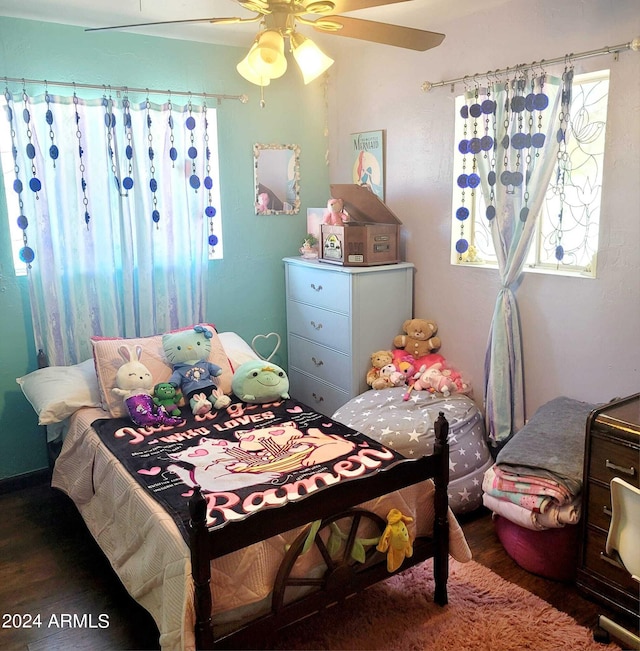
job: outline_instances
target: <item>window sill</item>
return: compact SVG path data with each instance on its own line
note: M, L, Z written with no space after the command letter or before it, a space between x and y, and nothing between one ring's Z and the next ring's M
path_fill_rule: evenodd
M575 270L557 269L549 267L543 267L529 266L525 265L522 272L544 275L558 276L574 278L588 279L592 280L596 279L596 275L591 272L584 270ZM499 271L497 263L483 262L460 262L456 261L451 263L453 266L469 268L477 268Z

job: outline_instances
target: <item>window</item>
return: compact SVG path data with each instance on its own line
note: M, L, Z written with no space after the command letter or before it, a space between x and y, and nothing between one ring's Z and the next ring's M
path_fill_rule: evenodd
M127 116L114 101L113 116L117 128L108 129L111 155L107 168L119 168L123 180L127 173L127 160L125 156L125 145L135 144L142 157L152 144L157 152L169 142L186 151L189 144L188 137L172 127L170 135L166 126L167 108L149 104L153 119L147 131L143 131L146 116L143 104L131 107ZM18 217L23 213L33 222L32 212L27 205L21 210L18 193L13 189L16 178L16 164L12 150L13 143L11 130L15 123L22 130L25 126L19 95L15 102L16 107L13 124L8 118L7 98L3 93L0 97L0 160L15 273L26 276L26 265L18 253L24 245L24 233L18 225ZM210 211L206 199L214 207L213 216L204 220L203 238L216 242L208 248L209 260L222 258L222 243L216 114L215 109L209 109L205 119L209 127L204 139L195 143L199 148L198 175L206 181L199 193L204 197L203 210ZM31 120L26 127L32 130L33 142L38 153L51 164L47 152L50 145L48 141L54 128L61 123L61 112L66 107L68 121L73 105L70 99L62 99L54 111L54 125L50 131L45 122L45 102L37 99L30 104ZM136 188L149 188L153 174L165 181L170 172L164 169L168 164L156 155L154 159L141 168ZM23 150L17 143L20 179L25 186L25 167L28 180L30 173L29 162L23 154ZM103 174L104 162L100 156L83 160L89 174L95 165L94 175ZM186 158L182 162L177 153L172 166L188 175L189 169L197 164ZM77 158L78 143L73 133L67 145L67 153L73 158ZM92 204L101 208L109 203L109 199L103 194L94 196ZM102 107L89 100L86 111L93 111L101 121ZM154 205L166 205L170 202L158 192L153 199ZM125 137L120 133L125 117L131 125ZM72 210L80 216L85 212L81 202L77 202ZM177 124L182 107L176 106L172 115ZM31 195L27 190L23 195L27 203L32 200ZM178 216L187 212L171 208L172 212ZM55 181L56 188L63 184L59 175ZM32 222L26 230L27 238L34 227ZM62 158L64 149L62 143L57 143ZM201 107L194 107L194 115L201 113ZM202 152L206 149L208 155L203 162ZM163 217L171 209L166 208Z
M559 164L555 169L548 187L538 221L536 234L529 251L525 269L552 273L557 272L595 277L599 227L609 80L609 70L574 76L566 152L558 155ZM472 247L462 256L455 251L455 243L459 236L460 224L455 215L460 190L456 181L462 172L462 159L456 147L454 159L452 237L451 264L469 264L492 267L497 264L489 222L485 217L485 205L480 187L467 194L470 213L469 230L465 233ZM463 138L463 123L456 119L456 144ZM464 96L456 98L456 117L464 102ZM562 260L557 259L558 247L562 248Z

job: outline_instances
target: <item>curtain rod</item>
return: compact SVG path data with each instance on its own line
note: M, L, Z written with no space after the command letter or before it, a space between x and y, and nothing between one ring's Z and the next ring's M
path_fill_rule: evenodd
M41 84L62 87L94 89L120 93L128 93L132 92L145 94L193 97L195 98L216 99L219 103L223 100L237 100L244 104L248 102L247 95L237 95L202 93L196 93L185 91L177 91L121 86L102 85L72 82L67 82L6 77L1 77L6 82L29 84Z
M553 59L547 60L535 61L529 64L521 64L508 68L498 69L494 71L489 71L482 74L478 73L457 78L433 83L426 81L422 84L421 88L425 92L437 87L448 85L454 85L459 82L470 81L478 77L484 77L517 71L528 70L537 67L581 59L610 54L618 54L623 51L630 49L634 51L640 51L640 37L629 42L614 46L604 47L599 49L583 52L576 54L569 54Z

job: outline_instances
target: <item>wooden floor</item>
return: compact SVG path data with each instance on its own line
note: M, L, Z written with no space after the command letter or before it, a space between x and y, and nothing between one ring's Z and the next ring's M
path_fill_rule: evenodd
M85 527L73 504L63 495L44 484L0 495L0 615L0 649L15 651L48 651L67 650L116 651L128 649L158 649L158 631L151 617L129 597ZM516 583L572 616L581 624L592 627L602 607L583 597L573 586L546 580L523 571L505 553L495 534L489 513L483 510L462 521L463 527L475 559L509 581Z

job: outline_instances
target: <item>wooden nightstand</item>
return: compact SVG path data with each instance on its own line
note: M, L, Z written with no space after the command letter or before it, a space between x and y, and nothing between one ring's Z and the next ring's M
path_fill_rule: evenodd
M619 477L636 487L640 487L640 393L597 408L591 413L587 421L582 520L582 542L576 580L578 587L607 606L638 621L639 605L638 583L634 582L627 571L606 555L605 546L611 515L610 482L613 477Z

